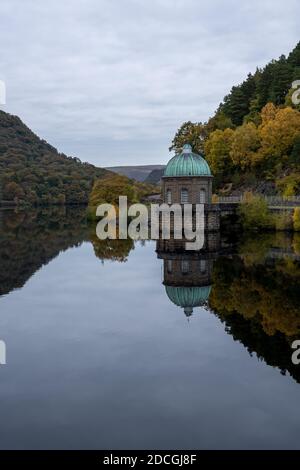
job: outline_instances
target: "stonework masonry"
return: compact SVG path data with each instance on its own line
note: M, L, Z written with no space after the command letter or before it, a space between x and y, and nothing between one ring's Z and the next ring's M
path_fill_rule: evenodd
M164 203L173 204L182 204L182 192L186 191L185 202L191 204L195 204L204 203L205 217L205 231L218 231L220 228L220 209L218 204L212 204L212 177L208 176L187 176L183 177L162 177L162 199ZM173 229L172 224L171 222L171 229Z
M171 203L181 203L181 190L187 190L188 194L188 198L187 202L191 204L204 203L211 203L212 197L212 177L208 176L185 176L181 177L162 177L162 191L163 201L167 203L167 191L171 191ZM205 195L205 200L200 200L201 195Z

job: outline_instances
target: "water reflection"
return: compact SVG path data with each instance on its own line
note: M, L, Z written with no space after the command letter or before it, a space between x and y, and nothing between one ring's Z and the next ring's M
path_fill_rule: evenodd
M159 240L156 245L157 257L163 261L163 283L167 298L189 317L204 308L224 322L226 332L242 344L251 354L255 354L268 365L279 368L284 375L287 371L298 382L300 382L300 367L291 363L291 342L300 337L300 234L294 236L279 234L244 240L237 245L232 245L215 234L207 234L204 248L199 252L185 251L185 241L171 240ZM20 212L2 211L0 220L0 295L5 295L17 288L22 288L32 275L61 252L80 245L84 241L92 243L95 255L100 261L110 260L118 262L125 262L134 248L132 240L115 240L99 241L95 234L95 230L87 224L84 209L57 208L31 212Z
M94 249L95 256L103 262L107 260L122 262L126 261L130 252L134 247L134 243L131 239L125 240L109 240L101 241L97 238L94 226L87 225L85 208L57 207L40 210L15 212L10 210L0 211L0 295L7 294L17 288L23 287L33 274L53 259L61 252L73 247L77 247L86 241L91 242Z
M156 250L158 258L163 259L163 282L167 296L176 305L182 308L186 316L190 317L196 307L203 307L207 305L208 300L211 290L213 266L213 262L220 247L220 240L218 234L207 234L203 250L199 251L185 251L185 240L158 240Z
M72 247L78 246L84 241L89 239L88 229L85 220L85 209L77 209L54 208L27 212L4 211L0 211L0 295L7 294L17 288L23 287L30 277L44 265L57 256L60 252Z
M248 240L240 245L238 253L230 257L218 258L214 266L213 277L213 286L209 301L209 307L225 324L227 333L246 347L250 354L256 353L257 357L272 366L278 367L283 375L288 372L296 381L300 383L300 368L291 362L291 343L300 337L300 276L299 235L289 236L281 234L274 236L268 235L255 240Z
M272 366L278 367L283 375L288 371L296 381L300 383L300 368L292 363L291 358L292 351L291 346L294 339L300 339L300 234L291 235L276 233L244 240L237 246L227 244L215 235L207 233L204 249L198 252L184 251L185 243L177 240L157 241L157 251L158 258L163 259L163 282L167 295L171 302L183 309L187 317L191 316L195 307L207 308L224 323L226 332L246 347L250 354L256 353L257 357Z
M134 244L133 240L129 238L125 240L118 240L120 239L113 240L109 239L105 240L100 240L97 236L95 231L95 227L91 227L89 232L90 236L90 240L93 245L95 256L100 259L103 264L105 260L108 260L122 262L126 262L128 258L129 254L134 248Z

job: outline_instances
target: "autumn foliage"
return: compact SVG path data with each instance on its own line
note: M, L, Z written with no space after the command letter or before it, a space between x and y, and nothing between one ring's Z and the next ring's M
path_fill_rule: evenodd
M293 218L294 230L296 231L300 231L300 207L296 207L294 211Z
M294 80L300 79L300 42L292 52L286 57L282 55L278 60L273 60L262 69L257 69L254 74L248 74L247 78L239 86L233 86L230 92L220 104L214 115L206 122L185 122L177 131L171 145L170 150L179 151L184 143L190 143L195 151L204 155L210 166L214 176L214 182L216 193L228 183L232 183L232 188L243 192L247 187L261 192L261 187L267 187L271 194L279 193L285 196L292 196L300 193L300 105L293 103L292 96L294 90L292 84Z
M274 179L284 168L298 170L300 167L300 154L294 158L293 151L300 137L300 112L290 107L280 108L269 102L262 110L260 114L261 118L261 124L257 125L252 122L245 123L235 129L216 130L211 133L207 139L204 146L206 157L214 174L222 173L226 175L230 169L230 173L249 171L255 174L260 174L269 172L273 173ZM297 191L297 187L292 190L293 193Z
M95 180L109 173L107 171L90 164L81 162L77 157L70 157L60 153L53 147L33 133L18 117L0 111L0 200L19 205L33 205L37 206L87 204L89 199L89 195Z

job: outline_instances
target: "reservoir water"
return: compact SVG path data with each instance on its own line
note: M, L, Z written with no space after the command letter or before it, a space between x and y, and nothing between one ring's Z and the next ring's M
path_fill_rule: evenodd
M36 212L1 212L0 222L0 339L6 347L6 364L0 365L0 448L5 449L177 449L300 448L300 365L293 364L291 343L300 336L300 235L271 234L240 239L232 246L226 242L192 258L173 246L164 249L154 241L115 241L101 242L96 238L94 229L86 224L83 209L55 209Z

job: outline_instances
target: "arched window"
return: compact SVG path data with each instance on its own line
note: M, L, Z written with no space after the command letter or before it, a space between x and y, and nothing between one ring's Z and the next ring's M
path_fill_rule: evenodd
M181 189L181 204L189 203L188 202L188 190L186 189Z
M189 261L187 260L182 260L181 265L181 270L183 274L187 274L189 271Z
M204 204L206 201L206 193L205 189L201 188L203 189L200 189L200 199L199 197L200 201L199 200L200 204Z
M167 260L167 272L170 273L172 272L172 260Z
M167 189L166 194L166 200L167 204L172 204L172 194L170 189Z
M205 274L206 272L206 260L200 260L200 270L201 274Z

